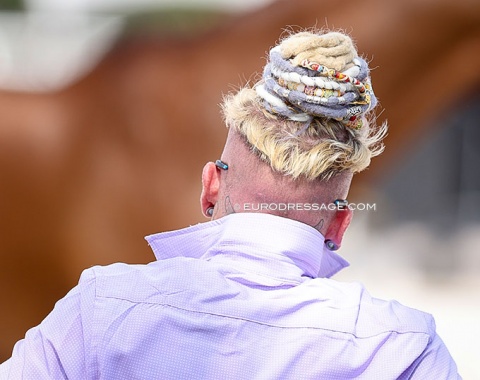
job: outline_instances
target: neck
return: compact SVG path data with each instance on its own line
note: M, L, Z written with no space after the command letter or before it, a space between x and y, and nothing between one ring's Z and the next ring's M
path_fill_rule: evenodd
M222 173L223 179L219 191L219 200L216 208L215 219L233 213L245 212L262 213L275 215L295 220L311 226L323 233L333 217L333 212L326 208L335 200L346 198L352 177L351 173L343 173L328 180L309 180L302 178L293 179L280 173L273 171L269 165L253 153L240 135L231 130L221 159L229 164L229 170Z

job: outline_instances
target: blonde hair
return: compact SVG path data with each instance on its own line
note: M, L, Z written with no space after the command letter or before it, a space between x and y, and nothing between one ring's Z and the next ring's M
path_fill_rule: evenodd
M252 88L245 87L234 94L227 95L223 100L222 109L227 127L232 128L243 136L260 159L270 164L273 170L295 178L303 177L312 180L318 178L326 180L343 172L358 173L369 166L371 158L380 154L384 148L382 140L386 134L387 128L386 124L376 129L374 118L369 118L363 113L358 116L363 126L359 129L350 128L341 120L310 113L306 122L277 113L265 106L266 99L259 94L254 88L263 82L259 82ZM309 32L302 32L290 37L279 46L282 54L292 62L298 57L297 61L308 59L335 67L351 67L351 61L358 55L350 38L340 33L329 33L320 36ZM289 110L295 107L287 102Z

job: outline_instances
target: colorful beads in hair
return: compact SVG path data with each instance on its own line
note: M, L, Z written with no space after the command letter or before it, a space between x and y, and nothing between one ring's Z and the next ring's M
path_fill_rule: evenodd
M299 66L292 65L289 59L283 59L279 45L270 50L270 60L264 68L263 79L256 87L257 94L264 99L265 106L268 111L282 115L292 120L308 122L314 117L327 117L342 121L348 128L358 129L362 127L362 116L376 106L377 100L373 92L370 81L368 65L360 56L353 59L353 65L344 71L338 71L327 67L311 60L304 59Z

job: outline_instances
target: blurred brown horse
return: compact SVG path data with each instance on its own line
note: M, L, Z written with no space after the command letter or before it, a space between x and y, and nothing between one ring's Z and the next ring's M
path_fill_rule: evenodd
M77 282L81 270L92 265L122 261L131 263L152 261L153 257L142 237L147 234L181 227L204 220L199 210L200 175L203 164L219 156L226 132L219 114L221 95L231 89L230 84L240 85L262 68L266 50L273 45L285 26L303 27L320 26L351 31L358 43L359 50L372 60L374 87L386 111L379 119L388 118L391 128L386 152L366 173L357 177L356 186L364 184L392 167L413 140L425 135L425 126L432 126L480 83L480 2L464 0L407 0L400 2L377 0L352 1L283 0L253 14L228 19L225 24L207 35L183 41L166 41L155 37L122 39L95 70L77 84L58 93L46 94L0 93L0 200L1 204L0 253L0 361L9 356L14 342L23 336L27 328L39 323L56 301Z

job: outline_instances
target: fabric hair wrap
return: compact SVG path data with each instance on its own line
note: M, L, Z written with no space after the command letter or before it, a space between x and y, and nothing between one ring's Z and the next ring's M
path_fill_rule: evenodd
M274 114L279 114L294 121L306 122L308 127L313 117L325 117L339 120L349 128L358 129L362 128L362 116L375 107L377 103L370 81L368 65L364 59L358 57L350 38L334 31L323 35L316 35L305 32L288 39L270 50L269 61L264 68L263 80L256 85L255 89L257 93L264 101L265 109ZM297 50L306 49L306 51L292 52L292 47L298 46ZM328 67L326 63L337 66L339 68ZM340 54L344 53L340 60L335 60Z

